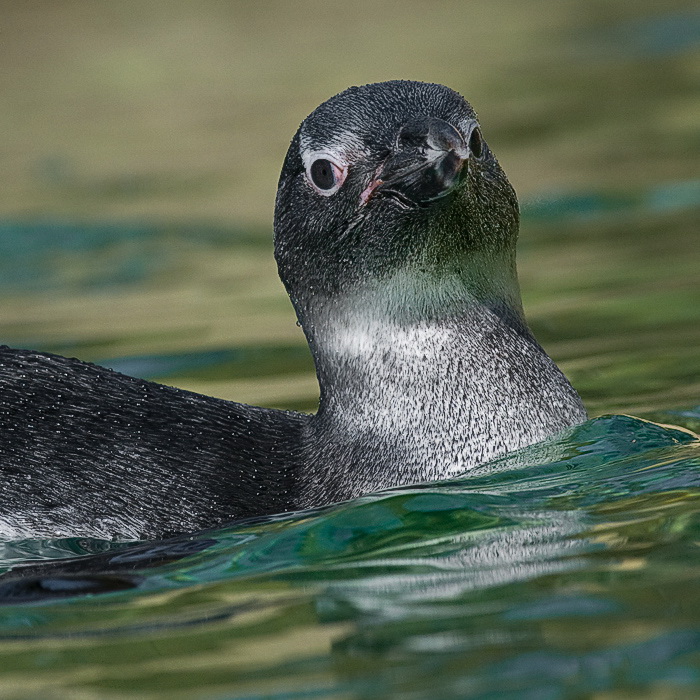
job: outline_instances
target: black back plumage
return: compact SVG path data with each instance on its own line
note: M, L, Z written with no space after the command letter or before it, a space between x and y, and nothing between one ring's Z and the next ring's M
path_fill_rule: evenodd
M0 353L0 534L60 536L76 533L122 538L159 537L172 533L201 529L244 517L288 510L294 502L304 415L233 403L134 378L74 359L2 347Z

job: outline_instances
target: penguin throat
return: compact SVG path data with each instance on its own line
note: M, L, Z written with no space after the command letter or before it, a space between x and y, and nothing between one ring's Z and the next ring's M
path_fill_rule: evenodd
M352 387L351 391L357 390L356 382L360 376L369 381L380 381L384 375L408 370L420 374L422 364L429 369L439 355L460 355L466 346L472 346L476 337L495 324L507 327L523 337L532 338L523 316L515 271L505 270L499 275L490 273L488 285L481 283L475 274L465 277L462 270L439 275L405 268L388 277L362 286L342 296L312 299L301 317L315 360L322 393L341 391L341 387ZM370 374L358 370L357 363L369 363L373 368Z
M324 345L336 345L334 338L351 334L381 337L380 331L404 329L434 325L468 316L474 308L485 308L509 324L526 327L524 319L514 258L502 256L498 261L485 256L465 262L437 268L422 264L408 264L386 275L353 284L328 295L322 293L295 300L295 306L312 348L322 349Z

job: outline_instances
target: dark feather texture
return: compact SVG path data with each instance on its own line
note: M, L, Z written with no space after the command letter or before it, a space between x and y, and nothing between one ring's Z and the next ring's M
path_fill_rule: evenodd
M0 477L2 484L0 530L16 536L63 536L73 534L123 538L152 537L210 527L235 519L288 510L297 499L295 489L304 416L228 402L137 379L73 359L2 347L0 353Z

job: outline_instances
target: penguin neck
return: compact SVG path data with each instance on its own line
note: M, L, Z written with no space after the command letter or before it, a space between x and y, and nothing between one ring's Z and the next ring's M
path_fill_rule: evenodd
M573 389L531 335L523 316L514 267L504 260L500 268L483 259L476 267L455 267L441 275L406 266L393 274L339 294L324 297L320 294L294 300L315 359L321 394L318 413L309 421L305 444L307 472L301 496L304 506L316 505L326 499L348 498L392 485L449 477L504 453L537 442L585 419L585 411Z
M480 338L492 332L495 326L501 326L534 343L523 314L514 255L472 255L468 262L455 263L437 268L422 264L407 265L388 274L326 297L320 294L297 306L314 358L321 391L319 415L373 399L381 400L388 383L395 382L397 375L410 373L419 381L430 383L437 358L458 359L472 353ZM453 387L455 395L464 395L459 377L455 377ZM445 394L444 385L439 392Z

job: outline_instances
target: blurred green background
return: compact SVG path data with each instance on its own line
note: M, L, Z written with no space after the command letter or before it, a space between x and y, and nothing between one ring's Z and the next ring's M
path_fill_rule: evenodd
M244 2L164 0L70 1L0 1L0 156L4 174L0 195L0 342L74 355L141 376L227 398L268 405L313 409L317 390L308 351L276 273L271 252L271 223L277 177L288 144L300 121L320 102L351 84L398 78L443 82L464 94L478 111L485 135L519 194L524 212L519 265L525 305L534 332L579 389L592 413L623 411L646 415L698 403L700 318L698 215L700 211L700 13L695 2L634 0L487 0L419 2Z

